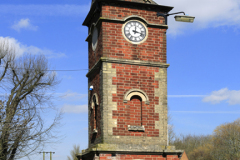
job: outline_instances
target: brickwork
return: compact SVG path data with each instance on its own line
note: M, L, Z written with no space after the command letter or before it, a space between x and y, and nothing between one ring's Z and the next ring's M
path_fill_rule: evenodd
M157 17L156 15L156 11L147 10L143 9L131 8L131 6L124 7L114 6L110 6L109 4L105 4L107 5L102 6L102 12L101 16L104 18L115 19L124 19L130 16L134 15L138 15L142 17L144 19L149 23L157 24L161 24L161 25L165 24L164 22L164 18L162 17Z
M113 129L114 135L123 136L142 136L155 137L159 137L159 130L155 130L155 121L159 121L159 115L155 113L155 105L159 105L159 100L158 102L159 97L154 95L154 89L159 87L158 81L155 81L154 76L155 72L158 72L158 68L143 66L134 65L118 64L112 64L112 68L116 68L117 73L117 77L113 77L112 85L117 85L117 94L113 95L113 102L117 102L118 106L117 110L113 112L113 118L117 119L117 127ZM142 104L142 115L138 115L142 117L142 125L145 126L145 132L132 132L128 131L128 125L132 125L131 119L134 115L141 114L138 112L134 112L130 107L132 102L130 100L127 104L123 102L124 94L131 89L140 89L144 91L149 97L150 105Z
M166 77L166 68L153 67L149 66L144 66L132 64L128 64L112 63L102 62L102 95L101 102L100 106L102 106L101 115L104 118L101 120L103 125L102 132L103 142L106 143L114 144L114 143L118 144L131 143L129 144L163 145L167 145L167 132L163 130L166 129L167 123L167 118L165 115L167 112L167 103L166 96L161 96L167 92L166 89L167 84ZM147 94L150 103L148 104L145 102L141 104L141 111L139 110L137 114L142 114L138 116L141 117L141 122L135 125L139 125L144 126L145 130L144 132L129 131L128 128L129 125L133 125L130 120L131 116L137 113L131 112L130 105L130 100L126 104L124 101L124 97L127 92L132 89L139 89L143 91ZM132 62L133 61L129 61L128 63Z
M102 133L101 127L102 129L101 123L102 119L101 110L101 99L99 98L100 92L100 87L99 83L100 79L100 69L98 69L99 71L89 77L89 87L92 86L93 86L94 90L93 91L89 91L89 107L88 112L89 118L88 122L90 123L88 124L89 130L89 145L94 144L101 142L101 131ZM98 105L95 103L93 106L93 95L96 94L97 96ZM97 132L98 133L94 133L94 128Z
M91 41L89 44L89 68L92 68L94 65L102 56L105 57L119 58L135 60L143 60L147 61L156 62L166 63L166 29L163 29L148 27L149 32L147 40L143 44L134 45L130 43L123 37L122 32L122 25L124 25L120 23L106 22L102 22L102 24L98 26L99 36L98 40L98 44L95 53L92 49ZM130 18L134 15L142 15L138 16L144 23L149 24L164 25L165 23L163 17L156 17L156 11L150 11L134 9L121 7L111 6L106 5L102 6L102 10L100 15L102 19L110 19L126 21L126 18Z
M167 13L173 7L163 6L159 6L151 0L120 0L116 1L106 0L95 0L83 25L89 26L89 34L87 38L89 50L89 58L88 87L93 86L93 91L89 91L89 147L78 156L78 159L87 160L102 160L106 159L121 160L179 160L182 150L175 150L175 146L167 146L167 70L168 66L166 52L166 34L167 26L163 17L157 17L157 12ZM135 20L140 21L146 25L148 32L146 32L147 39L138 44L134 44L124 38L123 33L123 25L130 20ZM92 37L99 37L95 52L92 48ZM93 35L93 28L98 28L98 35L95 34L95 30ZM94 94L97 98L97 101L94 100ZM96 39L93 38L94 44Z
M90 43L88 43L88 48L89 52L88 56L89 62L89 69L91 69L102 56L103 49L102 40L102 26L99 26L98 31L99 34L98 43L97 47L95 51L93 51L92 46L92 44Z
M141 97L137 96L133 96L126 106L127 113L125 114L126 118L127 116L128 122L130 125L131 126L142 126L143 111L142 108L142 101ZM119 111L120 113L118 115L123 117L124 113L123 111ZM120 123L118 123L118 126L121 126L123 129L123 125L120 125Z
M149 32L147 40L143 43L136 45L130 43L123 37L122 32L122 24L106 22L102 22L103 30L103 56L106 57L119 58L123 59L138 60L142 60L146 61L157 62L166 63L166 46L165 29L148 28Z

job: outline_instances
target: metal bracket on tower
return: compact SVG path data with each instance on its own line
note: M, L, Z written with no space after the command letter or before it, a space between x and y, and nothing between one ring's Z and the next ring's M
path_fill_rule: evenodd
M167 25L167 19L168 15L166 13L162 13L158 12L157 15L157 17L161 16L164 17L165 21L165 25Z
M165 25L167 25L167 21L168 23L167 18L168 16L177 14L182 13L185 15L185 12L178 12L169 14L165 13L162 13L158 12L157 15L157 17L161 16L164 17L165 21Z

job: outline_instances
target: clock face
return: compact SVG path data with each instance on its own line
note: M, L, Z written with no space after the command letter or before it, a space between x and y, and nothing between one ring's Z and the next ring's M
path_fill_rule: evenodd
M130 42L134 44L138 44L144 42L146 40L147 36L147 28L142 22L135 20L131 20L124 24L123 29L123 34L126 39Z
M97 27L94 27L94 29L92 35L92 47L93 51L95 51L97 47L98 39L98 31Z

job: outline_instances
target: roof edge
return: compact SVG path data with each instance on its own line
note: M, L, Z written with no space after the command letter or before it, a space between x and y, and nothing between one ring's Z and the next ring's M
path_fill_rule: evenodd
M143 3L137 2L127 1L115 0L116 4L128 5L144 7L148 6L146 7L152 8L152 9L157 11L158 10L163 12L166 13L170 12L174 7L170 6L161 5L155 4ZM84 21L82 25L84 26L88 26L88 23L90 20L97 7L97 4L103 2L115 3L111 0L95 0L94 3L92 3L90 10Z

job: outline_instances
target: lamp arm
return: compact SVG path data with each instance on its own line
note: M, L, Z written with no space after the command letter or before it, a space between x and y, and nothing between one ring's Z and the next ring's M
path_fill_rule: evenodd
M185 12L178 12L169 14L163 13L158 12L157 15L157 17L162 16L164 17L165 21L165 25L167 25L167 18L168 16L182 13L185 15Z
M185 12L175 12L177 13L166 14L167 16L174 15L182 13L185 15Z

